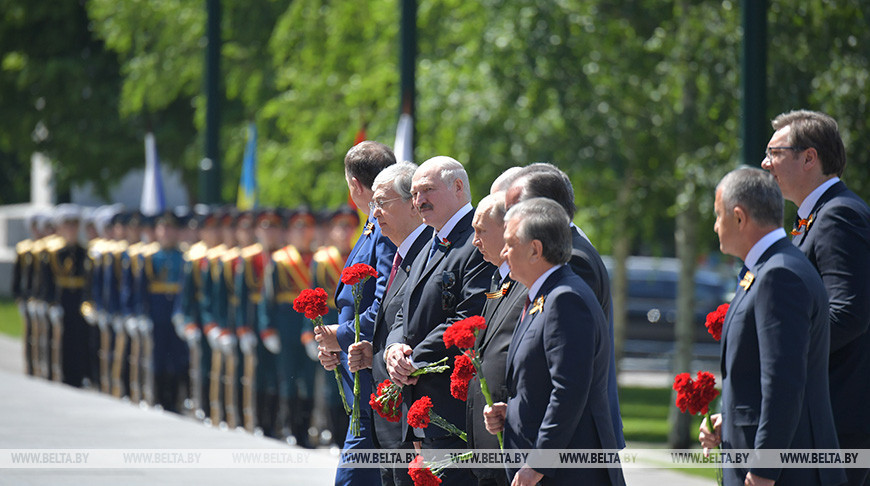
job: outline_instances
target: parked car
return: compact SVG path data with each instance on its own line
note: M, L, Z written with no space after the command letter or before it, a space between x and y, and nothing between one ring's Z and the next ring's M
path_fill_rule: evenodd
M679 276L680 262L674 258L659 258L634 256L627 259L628 289L627 303L628 311L628 320L625 333L625 340L641 340L674 341L675 335L677 285ZM693 324L695 343L716 343L708 333L704 324L706 315L724 302L729 302L737 280L725 276L711 269L699 267L695 275L695 294ZM607 256L603 258L611 278L611 289L613 284L613 260Z

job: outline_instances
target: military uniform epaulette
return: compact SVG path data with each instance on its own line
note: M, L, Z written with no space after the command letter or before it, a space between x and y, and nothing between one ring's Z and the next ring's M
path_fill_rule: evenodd
M315 253L313 257L316 262L321 263L325 263L336 260L341 258L341 254L337 247L333 246L329 246L325 247L322 247Z
M210 260L214 260L220 257L227 249L226 244L222 244L211 248L206 251L206 257Z
M238 247L232 247L224 252L220 255L220 259L224 262L231 262L240 256L241 253Z
M28 239L24 239L26 240L21 241L16 244L16 253L20 255L25 253L30 252L34 245L34 241Z
M46 238L44 237L33 242L33 244L31 248L31 252L35 254L37 254L41 252L45 249Z
M293 245L288 245L275 251L272 256L274 261L279 262L286 262L296 260L301 260L301 256L298 251Z
M204 242L200 241L193 245L185 252L184 256L185 260L190 261L197 261L201 259L206 256L208 249Z
M137 243L130 244L127 248L127 253L131 258L139 255L146 245L146 243L142 242L135 242Z
M50 238L45 242L45 250L52 253L57 251L67 246L67 240L59 235L54 235L46 238Z
M263 252L263 248L260 243L256 243L242 249L241 252L242 257L246 260L262 252Z
M129 245L126 240L116 240L114 244L111 249L112 253L118 254L128 250Z
M152 242L145 245L141 250L141 255L144 257L151 257L161 249L159 243L155 242Z

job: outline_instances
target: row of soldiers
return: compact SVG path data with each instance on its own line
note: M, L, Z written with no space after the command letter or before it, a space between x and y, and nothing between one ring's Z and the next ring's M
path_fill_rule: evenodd
M148 218L112 205L84 213L79 207L64 204L29 219L32 238L18 243L12 288L25 324L25 356L27 373L78 387L87 386L117 397L179 413L184 411L207 422L256 431L307 446L318 431L312 427L316 380L323 383L325 374L316 364L317 349L310 322L291 308L301 289L317 287L335 289L360 221L357 212L347 207L333 211L313 212L308 209L239 211L231 207L210 208L198 205L193 212L181 208ZM330 434L339 441L348 422L333 383L322 384ZM337 321L334 308L324 321L325 325Z

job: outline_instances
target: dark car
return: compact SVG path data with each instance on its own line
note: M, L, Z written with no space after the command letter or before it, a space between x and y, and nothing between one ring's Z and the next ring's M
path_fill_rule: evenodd
M677 285L680 266L679 260L673 258L629 257L627 262L628 284L628 293L627 300L628 320L625 332L625 340L639 340L674 341L675 335ZM716 343L708 333L704 324L706 315L723 303L730 301L730 295L736 282L712 270L700 267L695 273L695 292L693 324L695 343ZM604 257L605 264L611 276L612 287L613 262L611 258Z

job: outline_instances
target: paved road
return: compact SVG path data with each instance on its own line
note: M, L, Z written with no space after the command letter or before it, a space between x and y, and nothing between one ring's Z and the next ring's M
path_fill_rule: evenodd
M0 468L0 485L169 485L188 486L192 484L210 486L245 484L268 485L328 485L333 483L336 455L327 449L307 450L273 440L235 431L225 431L207 427L188 418L132 405L93 391L77 389L26 376L23 372L21 346L18 341L0 335L0 453L53 450L91 451L91 459L103 457L107 465L120 464L123 449L147 449L162 453L171 460L186 458L185 454L205 450L219 453L200 459L199 467L182 466L177 469L151 467L139 469L118 468L88 469L62 468ZM678 485L699 486L713 483L669 470L645 468L625 470L628 486ZM230 462L229 453L259 452L281 455L281 460L302 464L278 469L259 466L255 469L224 468L221 457ZM69 460L69 456L50 456L55 460Z

